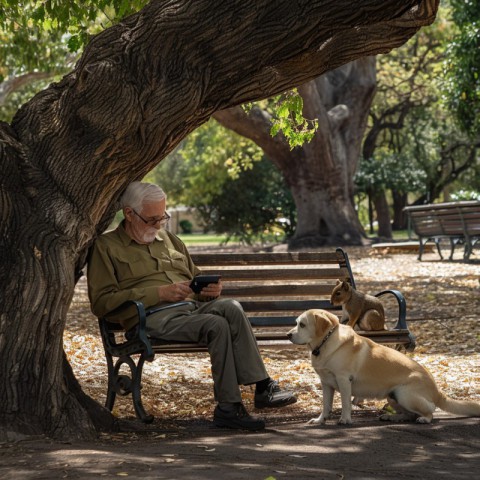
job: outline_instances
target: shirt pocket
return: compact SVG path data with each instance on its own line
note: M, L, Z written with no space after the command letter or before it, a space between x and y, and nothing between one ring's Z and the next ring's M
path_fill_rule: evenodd
M137 279L141 278L145 275L146 267L145 263L140 255L131 255L125 256L121 255L117 257L115 264L116 275L118 282L122 282L133 279Z
M181 253L177 251L172 249L168 249L168 253L169 261L168 259L169 268L165 269L168 270L173 271L185 274L191 278L192 276L188 266L188 261L186 256ZM163 260L162 263L168 263Z

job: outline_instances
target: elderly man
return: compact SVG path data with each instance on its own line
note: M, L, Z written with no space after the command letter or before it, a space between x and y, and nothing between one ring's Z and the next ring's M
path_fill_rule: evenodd
M152 337L173 341L197 342L207 346L211 359L215 398L218 403L214 411L214 422L216 426L241 429L258 430L265 428L263 419L249 415L242 402L239 385L255 385L255 408L282 407L296 402L296 397L290 392L281 389L278 384L269 377L260 355L250 323L239 303L230 299L220 298L222 286L220 282L210 284L202 289L199 295L195 295L189 286L194 276L200 273L180 239L164 229L170 217L166 211L166 195L160 187L150 183L133 182L126 190L121 200L124 219L117 229L104 234L97 239L90 256L87 275L89 295L93 313L97 316L106 316L129 299L141 301L148 308L186 301L186 304L154 313L147 318L147 333ZM110 320L120 322L126 331L135 327L135 316L131 316L131 311L109 316Z

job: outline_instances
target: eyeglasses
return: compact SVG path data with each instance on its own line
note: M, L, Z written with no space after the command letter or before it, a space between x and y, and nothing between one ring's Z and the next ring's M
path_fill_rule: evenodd
M133 209L132 210L145 224L150 226L154 226L158 223L162 224L160 225L165 225L171 217L166 211L162 217L158 218L145 219Z

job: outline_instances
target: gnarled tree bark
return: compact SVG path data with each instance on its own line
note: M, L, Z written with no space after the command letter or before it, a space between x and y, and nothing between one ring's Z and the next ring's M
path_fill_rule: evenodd
M0 124L0 346L0 435L7 439L19 434L44 433L55 437L87 436L95 433L95 419L64 376L62 338L68 308L89 247L96 235L106 227L116 210L116 202L128 183L145 175L169 153L187 134L207 120L214 112L277 93L310 80L359 57L387 51L405 42L422 26L433 22L439 0L365 0L354 3L349 1L231 0L167 0L151 2L140 12L98 35L90 42L74 71L33 98L18 111L11 125Z

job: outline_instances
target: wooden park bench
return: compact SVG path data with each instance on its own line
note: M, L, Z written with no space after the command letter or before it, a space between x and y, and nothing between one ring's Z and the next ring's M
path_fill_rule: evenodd
M296 317L306 310L314 308L327 309L341 315L341 309L332 305L329 300L337 279L348 279L355 288L355 282L347 254L340 248L327 253L313 252L283 253L221 253L192 255L194 262L206 274L222 274L222 296L239 300L246 312L253 327L260 348L286 348L295 346L287 339L286 332L294 326ZM108 368L108 385L106 407L112 411L117 394L124 395L131 394L136 414L143 422L150 423L154 417L145 412L141 400L141 379L144 362L153 360L156 354L167 353L183 353L207 351L204 345L186 343L171 343L148 337L145 330L146 318L149 313L140 302L131 301L137 308L139 323L134 332L125 333L117 323L113 323L102 317L99 322ZM359 331L358 333L379 342L404 347L411 352L415 346L415 340L406 324L406 303L402 294L395 290L384 290L376 295L385 299L387 318L391 324L386 331ZM130 371L126 374L121 372L122 365L128 366Z
M419 239L419 254L418 259L421 260L425 245L429 242L434 242L437 248L438 253L441 259L444 259L440 247L440 243L442 239L448 239L450 243L450 253L449 260L453 259L454 251L457 244L464 244L464 250L463 259L468 261L475 245L480 239L480 201L463 201L461 202L454 202L416 206L410 206L403 209L407 212L409 219L409 228L412 228Z

